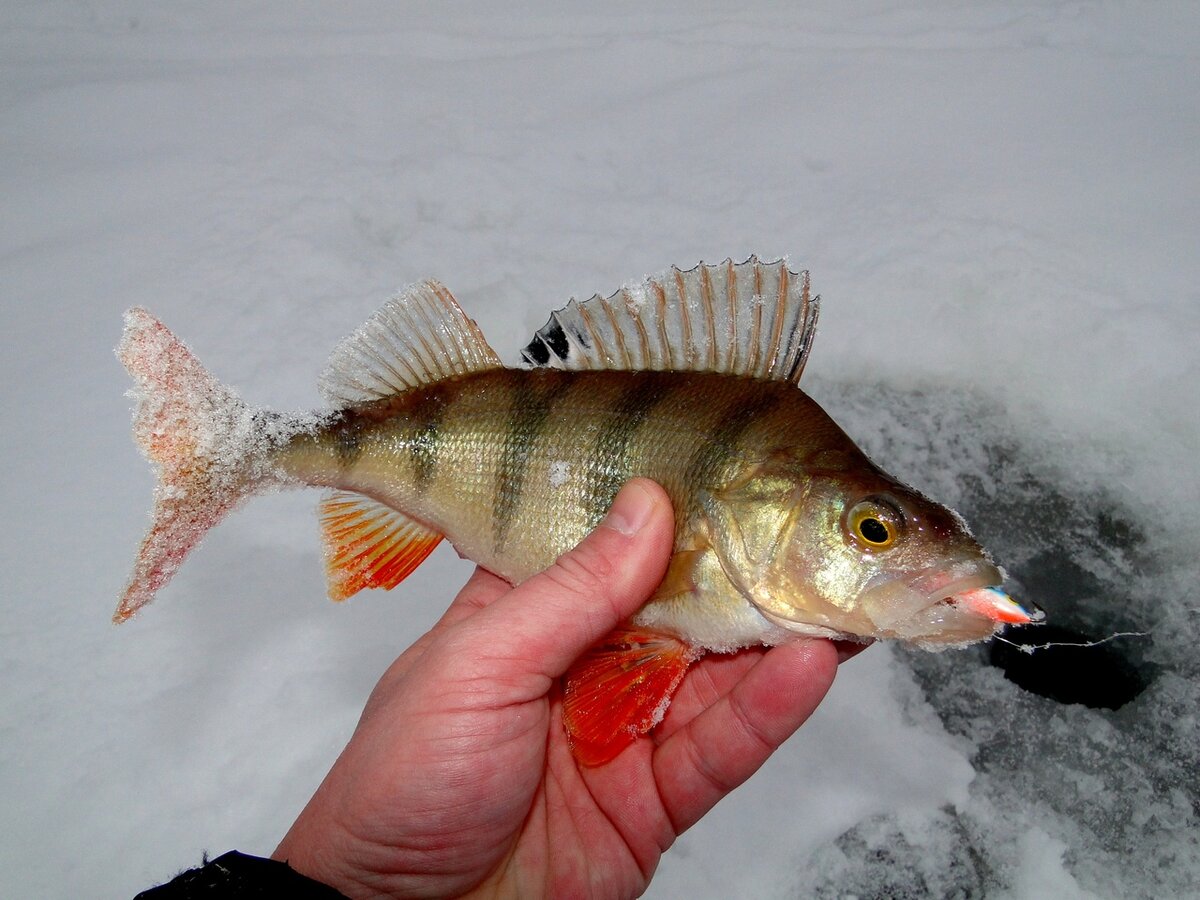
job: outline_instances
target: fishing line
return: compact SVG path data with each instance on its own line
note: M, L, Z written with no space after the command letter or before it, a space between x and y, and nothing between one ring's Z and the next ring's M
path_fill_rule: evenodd
M1008 645L1026 654L1031 655L1037 650L1048 649L1054 647L1070 647L1087 648L1099 646L1120 637L1150 636L1151 632L1118 632L1097 640L1082 643L1068 642L1049 642L1041 644L1019 644L996 634L993 639Z

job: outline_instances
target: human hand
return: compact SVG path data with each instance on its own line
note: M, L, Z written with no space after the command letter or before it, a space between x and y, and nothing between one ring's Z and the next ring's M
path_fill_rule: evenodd
M605 766L581 767L571 753L561 721L560 677L575 659L643 604L664 576L674 531L669 501L658 485L638 478L620 491L608 516L592 534L549 569L514 588L484 570L477 570L437 625L396 660L374 689L351 741L272 856L352 897L487 895L628 897L644 891L663 852L725 795L750 776L811 714L832 683L839 653L828 640L804 639L774 648L705 656L690 668L661 724Z

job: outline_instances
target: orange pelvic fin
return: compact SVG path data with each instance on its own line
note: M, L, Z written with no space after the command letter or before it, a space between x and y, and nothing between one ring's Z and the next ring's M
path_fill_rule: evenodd
M442 539L441 534L372 499L350 492L333 492L322 500L319 513L323 536L329 596L335 600L344 600L364 588L392 588L401 582L418 567Z
M607 762L661 721L678 686L690 665L700 654L676 637L626 624L615 630L578 660L567 673L564 697L564 720L574 756L582 764L592 766Z

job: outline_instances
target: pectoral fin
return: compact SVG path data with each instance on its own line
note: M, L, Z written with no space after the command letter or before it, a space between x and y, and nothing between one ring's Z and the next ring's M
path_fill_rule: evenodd
M564 720L574 756L581 764L593 766L608 762L662 719L673 695L691 663L698 657L697 652L679 639L662 633L627 625L615 630L585 654L567 673L564 700Z
M696 590L695 574L704 554L711 550L706 542L703 547L676 551L670 559L667 570L662 581L654 594L654 598L667 598L692 593Z

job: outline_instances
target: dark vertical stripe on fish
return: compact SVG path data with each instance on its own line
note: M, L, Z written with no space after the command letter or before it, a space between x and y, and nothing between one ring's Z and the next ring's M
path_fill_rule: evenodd
M633 373L633 383L617 399L608 421L599 435L585 469L588 481L584 496L588 511L591 527L595 527L606 513L619 489L633 475L629 457L630 443L653 409L666 399L678 381L670 381L664 373L656 372Z
M496 554L501 552L519 505L523 489L531 451L535 445L555 401L569 389L572 381L556 372L544 371L537 374L551 379L550 383L542 386L523 372L518 379L509 412L508 427L497 475L493 513L493 543Z
M414 473L415 486L419 494L424 494L432 480L437 467L441 423L447 408L447 400L442 391L430 390L419 397L409 413L412 431L408 441L408 449Z
M365 424L362 418L349 411L342 410L336 413L330 423L329 430L335 442L335 449L339 463L345 468L349 468L355 463L362 452L360 437Z
M738 441L755 420L767 415L778 402L779 394L774 391L765 391L755 396L736 395L722 416L720 422L708 439L701 444L688 462L686 469L685 484L695 487L713 487L713 480L722 467L737 450Z

